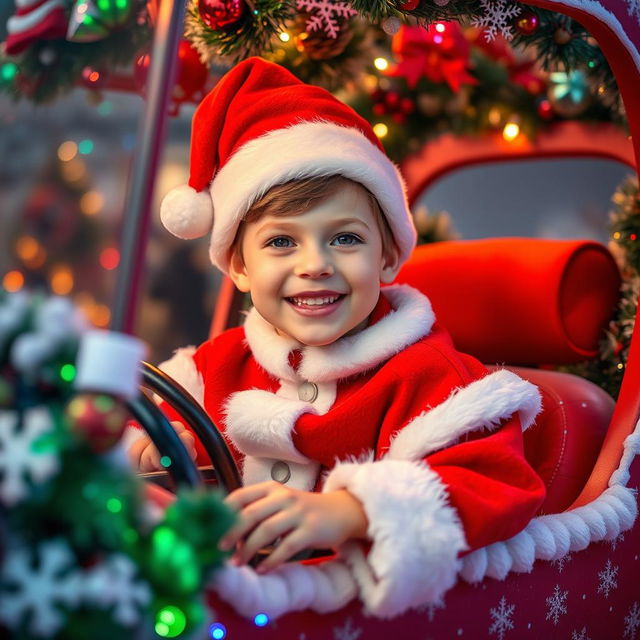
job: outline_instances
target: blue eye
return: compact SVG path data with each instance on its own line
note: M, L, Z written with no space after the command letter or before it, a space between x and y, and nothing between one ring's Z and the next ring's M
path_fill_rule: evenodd
M340 234L333 239L332 243L341 246L351 246L362 243L362 240L356 235L352 233L344 233Z
M266 246L278 248L289 248L293 246L293 242L290 238L283 236L278 236L268 241Z

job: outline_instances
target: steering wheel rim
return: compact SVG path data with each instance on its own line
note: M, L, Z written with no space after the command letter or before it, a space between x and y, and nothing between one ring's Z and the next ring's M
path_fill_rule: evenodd
M170 376L153 365L143 361L141 365L143 386L155 393L171 406L190 427L203 445L212 464L220 488L226 494L242 486L241 475L222 433L192 395ZM169 438L175 444L176 439L184 454L179 456L180 471L178 468L178 460L174 460L170 453L163 453L154 438L154 434L148 433L162 455L169 455L176 464L172 464L168 469L175 481L180 482L173 472L177 472L181 477L187 475L191 477L192 471L183 471L184 455L201 482L199 473L174 430L162 412L149 398L145 399L165 418L162 429L169 428L175 438Z

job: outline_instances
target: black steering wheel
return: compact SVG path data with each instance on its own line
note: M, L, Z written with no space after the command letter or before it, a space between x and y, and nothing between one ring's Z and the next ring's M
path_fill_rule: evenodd
M194 432L204 447L211 461L218 486L226 494L242 486L240 473L223 436L218 428L190 393L168 375L156 367L146 362L141 362L143 386L156 394L171 406ZM166 470L176 486L198 486L203 484L203 478L166 416L151 399L142 392L137 397L128 402L128 407L134 417L146 431L161 455L168 457L170 462ZM157 474L142 474L150 479Z

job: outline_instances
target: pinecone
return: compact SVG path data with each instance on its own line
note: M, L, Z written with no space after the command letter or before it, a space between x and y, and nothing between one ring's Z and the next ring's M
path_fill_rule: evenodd
M295 40L297 50L303 52L310 60L325 60L333 58L341 54L345 49L349 43L353 34L346 20L342 23L338 37L334 38L328 37L326 33L317 31L309 32L306 31L306 24L310 15L301 12L296 20L294 29L298 34Z

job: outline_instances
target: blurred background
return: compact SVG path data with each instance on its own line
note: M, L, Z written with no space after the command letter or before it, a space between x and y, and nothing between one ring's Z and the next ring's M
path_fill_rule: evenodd
M96 326L108 327L121 246L122 212L143 104L141 92L119 91L83 84L43 103L0 93L0 280L7 291L29 286L73 297ZM435 182L418 198L415 209L438 219L442 237L456 236L467 239L503 236L531 236L555 238L589 238L605 243L609 240L608 216L614 192L631 170L614 160L578 159L515 161L464 168ZM151 362L166 358L176 347L199 343L207 337L220 276L209 263L206 239L188 242L177 240L162 228L157 214L161 197L171 188L187 181L190 125L195 103L186 100L169 120L165 148L156 187L152 226L145 257L145 269L137 332L149 345ZM6 38L5 24L16 9L9 0L0 0L0 41ZM438 83L432 78L425 78L422 90ZM412 123L395 121L400 130ZM208 76L207 86L214 84L215 73Z

